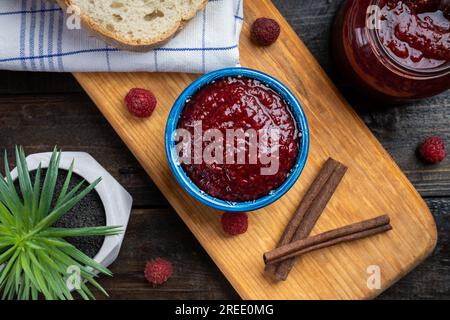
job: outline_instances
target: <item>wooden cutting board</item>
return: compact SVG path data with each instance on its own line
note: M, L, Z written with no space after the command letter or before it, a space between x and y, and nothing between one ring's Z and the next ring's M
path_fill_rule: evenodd
M437 236L435 223L424 201L373 135L344 99L293 30L269 0L258 0L258 5L253 1L245 1L245 22L241 42L241 62L243 66L261 70L283 81L299 98L305 110L311 130L311 148L306 168L293 188L279 201L250 215L250 227L246 234L236 237L227 237L222 232L218 212L208 208L191 198L178 184L172 175L164 151L164 132L166 120L174 100L197 76L184 74L116 73L104 73L74 74L77 79L193 233L243 299L363 299L375 297L426 258L433 251ZM324 162L330 155L350 168L312 233L314 234L386 213L391 216L394 231L366 239L307 254L298 260L287 281L278 283L268 280L263 274L264 267L262 254L274 247L303 195ZM157 95L158 107L150 119L140 120L130 116L123 104L123 98L131 87L148 87ZM281 23L282 34L277 43L269 48L258 48L249 41L249 24L260 16L273 17ZM381 273L381 289L371 289L367 287L368 269L372 265L379 266Z

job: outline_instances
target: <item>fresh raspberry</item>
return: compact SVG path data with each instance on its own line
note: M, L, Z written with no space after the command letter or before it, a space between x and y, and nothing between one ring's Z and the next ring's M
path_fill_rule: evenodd
M237 213L226 212L221 216L221 221L224 232L230 235L237 235L242 234L246 232L248 228L248 217L247 213L243 212Z
M280 34L280 26L275 20L267 18L259 18L252 24L251 35L252 39L258 44L264 46L268 46L274 43L278 38Z
M172 265L169 261L160 258L156 258L156 259L148 261L146 264L144 273L145 277L151 284L155 285L159 285L165 282L171 277L173 272Z
M419 152L424 160L430 163L437 163L443 161L446 156L445 146L442 138L438 136L434 136L426 138L419 147Z
M130 90L125 98L126 105L129 111L134 115L141 118L148 117L152 114L156 106L157 102L156 98L153 93L147 90L139 88L134 88Z

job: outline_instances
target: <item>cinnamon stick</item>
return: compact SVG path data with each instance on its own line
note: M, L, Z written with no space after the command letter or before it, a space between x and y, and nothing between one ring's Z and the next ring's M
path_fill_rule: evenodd
M324 165L316 178L311 185L301 202L296 212L288 224L277 246L280 247L290 243L290 242L306 238L310 233L314 226L330 199L344 175L347 169L344 165L333 159L329 158ZM278 280L285 280L292 267L294 259L284 261L280 264L274 264L266 265L265 272Z
M375 218L356 223L316 235L305 239L299 240L273 250L264 254L264 259L266 264L271 264L278 263L297 256L316 250L336 245L342 243L364 238L370 236L391 230L390 219L386 214Z
M321 191L319 195L311 205L306 215L305 216L291 241L295 241L303 239L309 236L317 221L331 198L334 193L348 168L339 162L336 168ZM288 275L294 264L296 258L291 258L280 263L277 269L275 276L277 280L286 280Z

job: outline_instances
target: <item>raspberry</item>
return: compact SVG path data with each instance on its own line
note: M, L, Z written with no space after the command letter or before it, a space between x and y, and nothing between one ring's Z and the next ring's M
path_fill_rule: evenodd
M274 43L278 38L280 34L280 26L275 20L267 18L259 18L252 24L251 36L254 42L260 45L264 46L268 46Z
M437 163L443 161L446 156L445 146L442 138L438 136L434 136L426 138L419 147L419 152L424 160L430 163Z
M173 272L172 265L169 261L160 258L156 258L156 259L148 261L146 264L144 273L145 277L151 284L155 285L159 285L165 282L171 277Z
M243 212L237 213L226 212L221 216L221 221L224 232L230 235L237 235L242 234L246 232L248 228L248 217L247 213Z
M147 90L139 88L134 88L130 90L125 98L126 105L129 111L134 115L141 118L148 117L152 114L156 106L157 102L156 98L153 93Z

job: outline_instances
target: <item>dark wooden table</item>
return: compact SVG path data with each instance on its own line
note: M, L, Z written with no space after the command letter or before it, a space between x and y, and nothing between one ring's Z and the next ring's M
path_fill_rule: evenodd
M91 154L127 188L134 198L134 206L126 238L119 258L113 266L114 279L100 279L113 299L235 299L239 297L158 190L126 147L70 74L23 73L0 71L0 149L6 148L11 152L15 144L22 144L28 153L50 151L55 144L67 151L85 151ZM436 97L405 105L386 108L382 105L371 111L359 103L353 103L360 115L420 192L432 211L439 229L439 240L435 251L429 259L379 297L382 299L437 298L450 298L450 163L448 159L438 166L426 165L419 161L415 153L418 142L427 135L436 134L443 136L450 149L450 92ZM275 0L276 4L331 77L339 84L339 80L335 78L329 52L329 41L332 18L342 0ZM175 275L169 282L159 288L153 288L146 283L143 276L143 268L146 260L158 256L166 257L174 263Z

